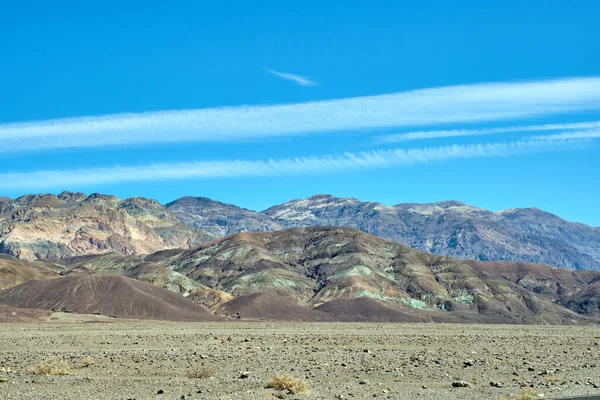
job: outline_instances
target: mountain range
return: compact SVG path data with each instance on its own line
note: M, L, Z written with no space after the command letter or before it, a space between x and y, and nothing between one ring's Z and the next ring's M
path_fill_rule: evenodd
M524 262L532 262L575 269L600 269L600 229L577 223L569 222L554 215L535 208L515 209L493 212L454 201L425 204L406 203L389 206L374 202L362 202L353 198L337 198L330 195L317 195L301 200L295 200L257 212L205 198L185 197L167 204L166 208L182 222L194 228L200 229L218 237L244 231L260 232L307 226L347 226L427 252L467 259Z
M353 198L338 198L328 195L318 195L277 205L261 212L257 212L202 197L184 197L163 206L154 200L139 198L121 200L109 195L64 192L58 195L28 195L16 199L0 198L0 252L31 260L117 252L129 255L140 255L173 248L192 248L202 243L239 232L268 232L298 227L319 226L348 226L427 252L466 260L530 262L574 269L600 270L600 229L566 221L552 214L534 208L516 209L493 212L454 201L426 204L400 204L389 206L374 202L362 202Z
M221 318L298 320L309 321L379 321L592 324L600 323L600 272L571 270L528 263L466 261L427 253L347 227L307 227L269 232L239 233L205 243L190 249L171 249L144 255L105 254L39 261L24 261L8 255L2 259L5 270L11 270L13 278L4 282L4 290L0 290L0 304L18 309L39 309L78 313L99 313L116 317L191 320L217 320Z

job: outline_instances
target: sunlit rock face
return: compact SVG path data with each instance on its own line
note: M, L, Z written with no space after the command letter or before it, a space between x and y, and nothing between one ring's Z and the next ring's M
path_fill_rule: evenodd
M20 258L29 260L51 258L60 258L86 254L96 254L114 251L125 254L143 254L170 248L187 248L209 239L209 235L181 223L163 206L153 200L138 198L120 200L114 196L95 194L88 196L81 193L64 192L59 195L27 195L14 200L6 199L0 201L0 252L14 255Z

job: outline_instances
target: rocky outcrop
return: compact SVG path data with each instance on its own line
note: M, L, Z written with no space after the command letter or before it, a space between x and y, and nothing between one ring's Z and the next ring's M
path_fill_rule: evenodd
M170 248L189 248L211 238L210 236L181 223L164 207L155 201L141 198L135 198L120 200L113 196L94 194L87 196L81 193L63 192L57 196L53 195L28 195L12 200L0 200L0 252L31 260L50 258L60 258L86 254L97 254L115 251L124 254L144 254Z

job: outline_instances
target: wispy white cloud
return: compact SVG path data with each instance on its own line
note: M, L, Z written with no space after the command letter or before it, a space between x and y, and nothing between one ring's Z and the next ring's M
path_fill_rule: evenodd
M73 147L84 147L154 143L203 141L207 142L226 141L326 132L440 124L445 123L467 123L495 121L596 110L600 109L600 77L527 82L480 84L434 88L381 95L292 104L228 107L83 117L16 123L0 124L0 152L8 152Z
M600 121L592 121L590 122L568 123L551 124L520 126L514 126L494 128L474 129L444 130L417 131L398 134L383 135L374 137L374 142L379 143L397 143L409 141L468 136L476 136L506 133L545 131L568 130L576 130L592 128L600 128Z
M292 81L299 85L304 86L316 86L319 84L307 77L299 75L288 73L281 72L270 69L265 70L270 73L283 79Z
M577 148L586 144L581 141L551 141L545 140L473 145L459 145L425 148L385 150L324 156L252 161L237 160L223 161L206 161L179 163L167 163L128 167L118 166L103 168L60 170L46 170L30 172L0 174L0 189L5 190L23 189L36 190L47 188L66 188L124 182L169 180L173 179L198 178L254 177L317 174L364 169L370 169L445 161L459 159L497 157L538 152L544 152Z
M531 139L536 140L552 140L550 141L559 140L572 140L591 139L600 138L600 129L590 129L586 130L582 130L549 135L543 135L535 136Z

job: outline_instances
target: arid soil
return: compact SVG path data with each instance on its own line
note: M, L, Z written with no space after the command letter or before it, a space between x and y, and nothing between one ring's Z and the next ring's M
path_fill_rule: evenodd
M570 395L600 394L600 330L596 327L429 324L234 322L228 323L187 323L114 320L106 317L56 314L47 323L0 324L0 399L272 399L276 398L295 399L499 399L518 394L524 386L548 399ZM306 394L292 394L265 387L272 377L280 374L289 374L306 382L310 389ZM62 356L71 368L69 375L37 375L27 371L53 356ZM194 365L201 375L215 375L203 378L187 377L187 369ZM452 382L465 381L471 387L453 388Z

